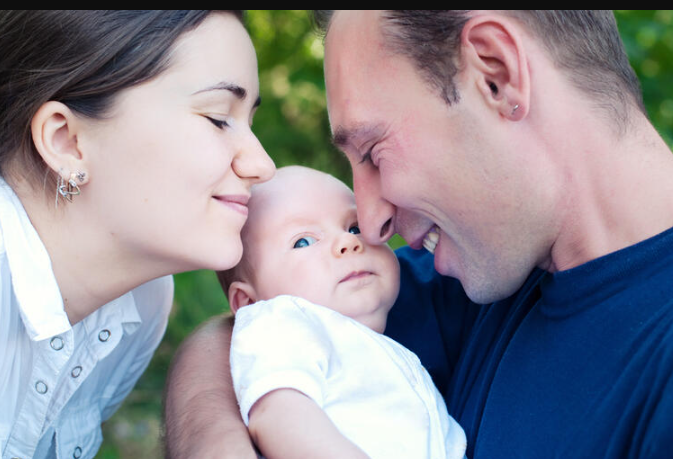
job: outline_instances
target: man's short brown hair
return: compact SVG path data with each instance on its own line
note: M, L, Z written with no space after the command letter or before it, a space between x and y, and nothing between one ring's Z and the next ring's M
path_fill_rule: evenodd
M639 81L629 62L611 10L504 10L504 14L522 23L533 35L541 40L551 59L578 89L588 95L601 108L606 109L622 131L628 121L629 106L636 106L641 112L646 113ZM456 103L461 99L453 77L458 73L461 33L464 26L471 17L471 10L385 10L381 17L381 29L385 44L391 51L408 57L425 80L438 91L443 100L449 104ZM314 22L326 35L333 11L319 10L314 12Z

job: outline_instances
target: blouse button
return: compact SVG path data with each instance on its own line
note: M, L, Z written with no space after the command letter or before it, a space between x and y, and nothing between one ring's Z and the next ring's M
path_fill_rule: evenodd
M54 350L58 351L61 350L64 346L64 342L62 338L60 337L55 337L50 340L50 345Z
M48 390L48 386L42 381L38 381L35 385L35 389L38 393L43 394L45 394Z
M81 457L82 453L82 449L78 446L74 449L73 456L74 459L78 459Z
M72 377L75 378L79 377L82 371L82 367L78 365L72 369L71 374Z
M101 342L105 342L109 339L111 334L109 330L105 329L101 331L100 330L98 337Z

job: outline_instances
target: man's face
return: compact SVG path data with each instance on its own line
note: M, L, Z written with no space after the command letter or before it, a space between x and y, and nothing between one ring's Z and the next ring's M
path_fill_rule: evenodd
M471 68L463 69L455 78L462 100L449 106L419 74L407 58L391 52L383 46L379 29L379 12L336 12L330 26L326 41L325 67L328 107L335 142L346 154L352 167L360 227L366 240L372 243L382 243L397 231L413 248L421 248L427 233L437 226L439 230L439 242L435 250L435 266L438 272L458 278L473 301L485 303L507 296L516 290L539 261L539 251L531 246L543 247L547 242L536 236L536 225L544 214L544 198L533 184L539 181L515 146L505 145L506 120L489 107L476 87L477 71Z

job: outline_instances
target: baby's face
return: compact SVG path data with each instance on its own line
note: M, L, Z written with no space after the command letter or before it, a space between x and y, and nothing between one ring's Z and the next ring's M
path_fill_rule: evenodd
M254 274L254 285L259 301L283 294L299 296L355 319L381 333L385 327L385 319L397 296L399 289L399 263L389 246L374 246L366 244L359 234L354 195L347 186L327 174L300 167L280 169L274 179L257 187L253 192L250 215L245 232L245 253Z

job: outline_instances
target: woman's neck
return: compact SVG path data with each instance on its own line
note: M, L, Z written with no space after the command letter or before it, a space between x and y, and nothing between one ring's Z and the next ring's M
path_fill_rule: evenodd
M87 204L77 200L78 196L74 197L72 203L60 198L57 207L53 198L47 198L42 189L37 190L28 183L12 181L11 185L19 197L29 217L48 253L52 264L52 269L61 293L65 311L71 324L77 323L102 306L145 282L165 274L136 259L138 255L129 250L125 250L106 230L87 218Z

